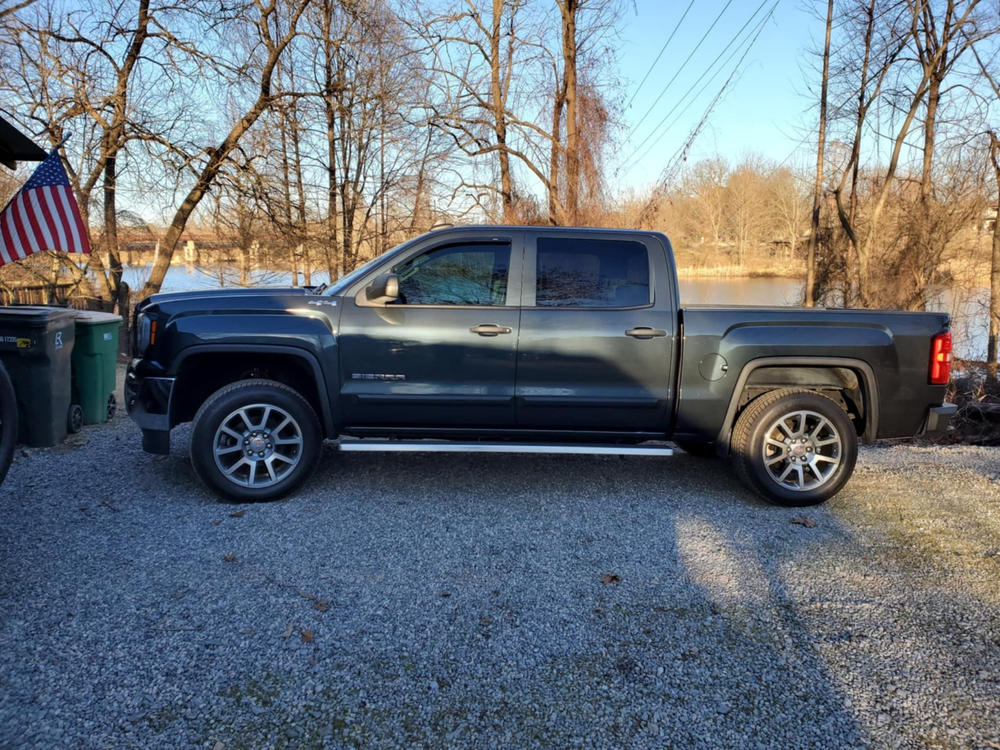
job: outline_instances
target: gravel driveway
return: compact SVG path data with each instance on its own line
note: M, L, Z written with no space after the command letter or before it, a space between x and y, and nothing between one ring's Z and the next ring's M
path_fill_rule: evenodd
M898 446L863 449L853 482L827 506L805 511L772 507L753 497L717 462L680 455L669 458L328 454L318 472L294 500L264 505L221 505L194 481L186 455L187 431L175 430L173 455L153 458L140 452L138 430L122 415L55 448L18 452L0 501L0 747L40 747L561 746L1000 747L1000 448Z

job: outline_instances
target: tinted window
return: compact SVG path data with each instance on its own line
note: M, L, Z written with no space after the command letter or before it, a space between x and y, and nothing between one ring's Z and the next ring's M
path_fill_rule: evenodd
M539 238L537 244L537 269L536 302L538 306L561 307L631 307L649 304L649 264L645 246L637 242L587 239Z
M393 268L399 279L400 298L398 303L421 305L473 305L500 306L506 304L506 297L511 245L504 243L454 245L433 249Z

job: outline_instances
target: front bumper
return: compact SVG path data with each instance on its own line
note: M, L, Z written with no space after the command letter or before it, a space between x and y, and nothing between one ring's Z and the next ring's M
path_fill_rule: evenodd
M949 403L945 403L940 406L929 408L924 426L923 435L928 436L938 435L947 431L953 418L957 412L957 405Z
M166 377L143 377L136 372L137 361L132 361L127 371L124 389L126 410L140 428L143 436L142 447L147 452L164 455L169 453L170 417L170 405L175 379Z

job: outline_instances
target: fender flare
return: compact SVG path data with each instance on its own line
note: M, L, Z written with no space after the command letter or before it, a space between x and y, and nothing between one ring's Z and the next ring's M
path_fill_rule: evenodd
M865 428L861 437L867 442L873 441L877 434L879 411L878 386L874 371L870 365L862 360L852 358L828 357L766 357L751 360L746 364L741 372L731 396L724 420L716 439L716 444L725 456L729 454L729 444L741 396L748 380L754 371L767 367L838 367L857 371L860 377L860 383L866 407L865 414Z
M315 355L308 350L299 347L279 345L208 344L198 344L184 349L176 358L173 369L177 376L182 371L185 361L193 355L226 353L261 354L275 354L293 357L306 363L314 379L321 409L319 416L328 437L335 437L337 433L332 406L328 395L323 368ZM171 424L173 422L172 403L170 409Z

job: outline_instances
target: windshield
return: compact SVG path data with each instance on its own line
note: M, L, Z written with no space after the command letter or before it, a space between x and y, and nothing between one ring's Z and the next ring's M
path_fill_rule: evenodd
M355 269L329 286L322 294L329 296L334 296L342 294L353 284L360 278L369 272L374 268L402 250L414 241L411 240L399 245L383 254L372 259Z

